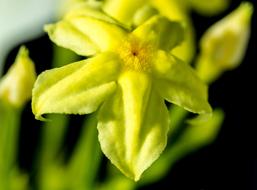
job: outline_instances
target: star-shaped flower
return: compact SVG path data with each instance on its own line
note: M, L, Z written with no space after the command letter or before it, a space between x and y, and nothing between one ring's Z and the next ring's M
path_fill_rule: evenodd
M164 99L195 113L207 113L212 112L207 100L207 88L197 76L192 68L169 53L171 49L180 43L181 38L173 37L183 30L178 23L172 22L161 16L155 16L131 32L123 27L116 21L102 12L82 4L80 7L71 11L62 21L46 27L50 37L56 44L70 49L81 55L92 57L69 65L47 71L41 74L36 81L33 91L32 108L36 118L41 119L42 114L53 113L76 114L88 114L98 110L98 123L99 139L102 150L115 166L119 168L125 175L137 181L143 172L155 161L166 146L167 134L169 127L169 115Z

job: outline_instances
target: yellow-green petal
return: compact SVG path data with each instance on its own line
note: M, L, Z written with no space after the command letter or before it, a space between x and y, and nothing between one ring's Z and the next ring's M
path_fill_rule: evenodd
M99 114L99 124L98 122L99 139L102 150L115 166L121 170L126 176L135 180L139 180L142 173L155 161L166 146L168 127L168 112L163 100L156 92L148 75L132 71L127 71L122 74L118 80L118 87L115 96L111 96L103 105Z
M127 33L125 29L120 26L118 22L113 19L94 7L90 7L87 3L81 4L78 8L74 9L67 14L65 18L55 24L46 25L45 29L48 33L52 41L58 45L71 50L75 52L80 55L87 56L93 55L98 52L102 52L111 49L113 49L119 45L121 40L125 38Z
M186 2L179 0L151 0L151 5L159 11L161 15L165 16L167 18L172 21L175 21L183 23L184 31L184 39L182 43L174 48L171 52L174 55L187 63L191 63L195 53L195 39L194 30L192 24L187 8L184 3Z
M87 114L95 111L99 106L109 95L113 93L116 87L116 83L112 81L116 79L120 69L120 64L116 56L110 53L104 53L93 58L70 64L66 66L46 71L39 75L33 90L32 105L32 110L36 118L40 119L43 114L52 113L81 114Z
M159 51L153 63L153 68L154 84L158 91L160 95L168 101L182 107L187 110L192 112L201 114L204 113L211 113L211 108L208 102L208 98L207 87L198 77L194 70L187 64L175 57L170 54L163 51Z
M149 0L105 0L103 7L104 11L106 12L113 17L123 23L127 23L126 24L131 26L133 17L137 10L143 6Z
M7 73L0 81L0 99L2 99L14 106L16 107L20 107L22 106L31 98L32 90L33 85L36 79L36 74L34 65L33 61L29 58L29 53L27 49L23 46L24 47L21 47L14 63L11 67Z
M187 0L190 6L195 10L200 13L204 15L210 16L218 14L223 11L227 8L230 2L230 0Z
M92 41L89 37L85 35L70 23L66 21L61 21L55 24L51 24L47 25L43 28L47 31L50 38L50 39L58 45L62 47L67 48L75 52L79 55L90 56L88 55L93 55L100 51L99 49Z
M138 26L142 24L150 18L155 15L158 14L158 11L153 7L149 4L146 4L138 10L133 17L133 24L136 26Z
M184 30L181 24L177 22L172 22L170 21L166 18L162 16L157 15L152 17L145 22L134 30L132 33L136 36L143 41L149 42L155 46L155 47L168 51L170 50L182 42L184 37Z

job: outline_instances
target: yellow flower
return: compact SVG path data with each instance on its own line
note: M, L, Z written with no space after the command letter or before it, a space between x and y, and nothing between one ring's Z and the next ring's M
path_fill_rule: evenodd
M192 68L171 54L170 50L180 43L182 39L178 34L183 34L182 28L179 23L172 22L161 16L154 16L131 32L116 21L102 12L84 4L68 13L65 18L56 24L48 25L46 29L51 39L59 45L70 49L83 56L93 56L88 59L44 72L38 78L33 89L32 108L33 112L38 119L42 118L42 114L53 113L78 114L88 114L98 110L98 125L99 139L102 150L115 166L121 170L125 175L138 181L142 173L155 161L166 146L167 134L169 126L168 111L165 105L164 100L174 103L192 112L199 113L210 113L211 109L207 100L207 88L197 76Z

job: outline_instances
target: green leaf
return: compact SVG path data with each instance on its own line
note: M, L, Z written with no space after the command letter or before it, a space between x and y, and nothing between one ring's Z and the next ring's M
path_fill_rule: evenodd
M132 33L136 36L143 41L148 41L153 44L158 48L168 51L169 51L176 46L182 42L184 37L184 30L180 23L176 22L172 22L166 18L158 15L156 15L147 20L147 21L134 30Z
M128 177L137 181L145 170L155 161L166 146L168 127L168 112L163 100L154 90L150 79L148 75L132 71L127 71L122 74L118 80L118 87L115 96L110 97L103 105L100 111L98 127L100 144L103 152L111 161L119 169Z
M70 181L69 184L70 189L86 189L90 190L94 188L96 181L96 177L98 173L99 166L101 161L102 155L99 143L97 137L98 134L97 129L97 123L96 114L91 114L93 115L87 116L83 124L83 128L78 142L72 155L68 167L68 173ZM74 180L73 176L76 176L76 180Z
M97 52L101 52L106 50L115 49L119 45L121 40L126 37L127 32L118 22L113 19L97 9L86 4L82 4L79 8L73 10L68 13L63 20L55 24L46 25L45 29L48 33L52 41L53 41L58 45L67 48L76 52L77 54L87 56L96 54Z
M156 88L161 96L168 101L182 107L187 110L191 112L203 114L202 113L211 113L211 108L208 102L207 86L199 79L195 72L191 67L172 55L163 51L159 51L156 56L155 61L153 64L154 69L153 72L154 80Z
M116 86L115 82L112 82L116 79L120 69L120 64L118 61L116 56L111 53L103 53L93 58L70 64L66 66L43 72L38 78L33 89L32 108L34 115L39 119L42 114L51 113L81 114L91 113L96 110L103 101L115 90Z

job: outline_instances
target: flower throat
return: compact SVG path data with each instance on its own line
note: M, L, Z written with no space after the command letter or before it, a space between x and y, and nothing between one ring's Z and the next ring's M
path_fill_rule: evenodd
M143 42L139 40L135 37L134 36L130 36L127 40L123 41L123 42L118 49L119 54L121 58L123 61L123 65L125 69L146 72L150 72L151 70L151 58L153 53L153 47L149 44L145 42Z

